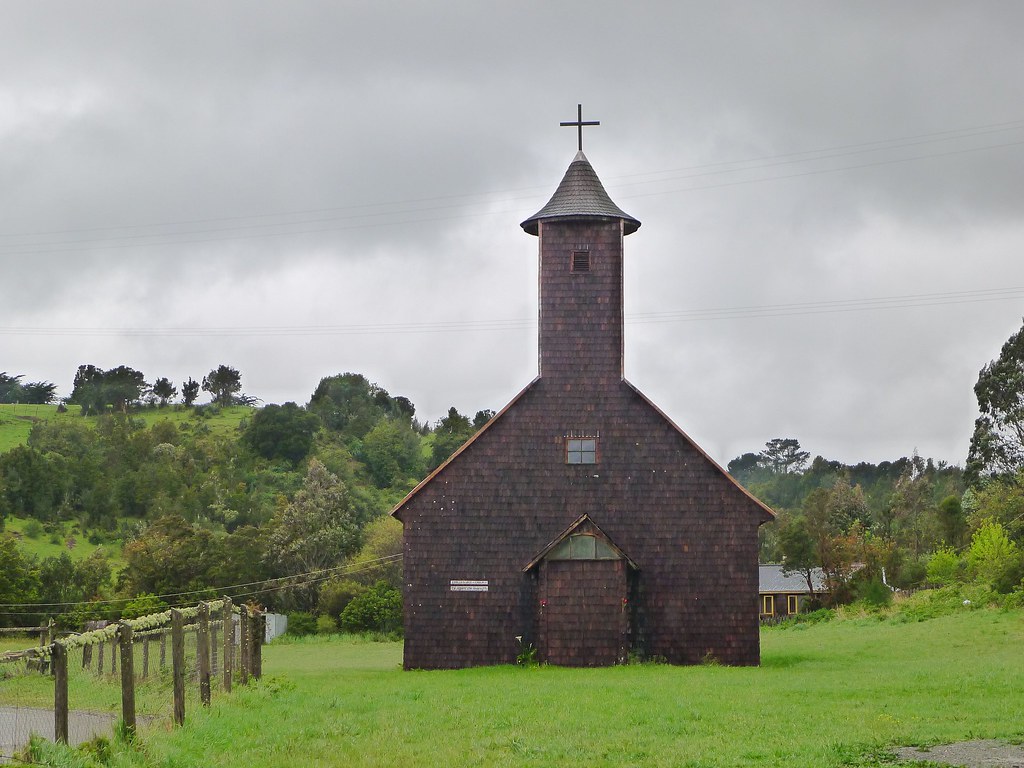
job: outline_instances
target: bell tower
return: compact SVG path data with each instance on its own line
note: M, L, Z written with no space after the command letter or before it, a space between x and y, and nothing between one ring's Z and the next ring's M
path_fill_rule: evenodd
M582 149L582 128L598 122L583 122L580 106L578 121L561 124L578 127L580 147L553 196L541 210L521 224L525 232L539 237L539 373L542 379L555 380L567 389L588 389L612 385L623 379L623 237L639 229L640 222L623 211L611 200Z

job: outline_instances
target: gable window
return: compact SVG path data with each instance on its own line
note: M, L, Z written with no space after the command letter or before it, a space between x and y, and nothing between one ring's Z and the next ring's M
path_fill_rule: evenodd
M593 464L597 463L597 438L592 437L590 438L567 438L565 442L566 452L566 464Z
M572 252L571 271L574 272L590 272L590 251L578 251L580 250Z
M799 595L792 594L787 596L787 613L791 615L799 614Z
M604 539L592 534L584 533L571 535L559 544L547 555L547 559L554 560L615 560L622 559L621 555Z
M775 595L762 595L762 608L761 613L764 615L775 615Z

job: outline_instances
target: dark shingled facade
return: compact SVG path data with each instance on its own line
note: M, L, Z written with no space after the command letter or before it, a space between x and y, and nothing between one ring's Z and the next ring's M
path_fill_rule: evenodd
M632 653L677 664L699 663L710 655L722 663L745 665L759 662L757 527L772 518L771 511L747 493L622 375L622 239L641 225L612 202L586 157L579 152L550 202L521 226L540 240L540 375L452 457L411 492L392 512L404 524L405 668L451 668L513 662L522 649L533 645L541 662L593 667L622 662Z

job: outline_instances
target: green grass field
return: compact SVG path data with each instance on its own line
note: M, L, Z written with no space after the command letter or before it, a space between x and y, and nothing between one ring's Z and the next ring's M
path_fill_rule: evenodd
M915 623L863 618L763 630L761 668L634 666L594 669L500 667L438 672L402 672L400 644L319 639L271 644L264 649L264 678L257 687L218 697L208 711L189 711L184 729L149 728L137 753L119 755L117 765L181 767L203 765L273 768L288 766L776 766L784 768L876 765L892 746L929 744L976 738L1024 738L1024 611L964 610L957 614Z
M98 550L102 550L116 567L121 565L121 546L119 542L100 544L91 544L74 523L66 522L59 524L62 530L56 534L56 543L51 539L51 534L44 532L34 539L27 535L26 528L30 522L29 518L9 517L4 520L4 532L16 536L20 550L40 558L55 557L65 552L75 561L85 559Z
M0 404L0 454L26 443L33 425L42 421L81 419L79 405L70 405L66 413L57 413L57 405L22 405ZM131 413L132 418L141 419L149 426L161 421L168 421L176 425L196 426L202 424L214 434L226 434L235 432L243 421L251 415L254 409L247 406L236 406L216 409L216 413L200 410L207 415L198 418L197 411L178 406L163 408L144 409ZM95 424L95 417L86 417L85 423Z
M80 406L69 406L66 413L57 413L57 405L22 405L0 404L0 454L15 447L26 443L32 427L38 422L59 419L67 419L77 417L80 410Z

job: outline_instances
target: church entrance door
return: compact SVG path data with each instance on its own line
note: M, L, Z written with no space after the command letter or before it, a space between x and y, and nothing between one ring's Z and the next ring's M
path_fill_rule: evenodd
M554 665L575 666L605 666L624 662L628 648L629 612L627 604L627 561L623 559L545 559L540 565L538 589L539 596L538 653L541 660Z

